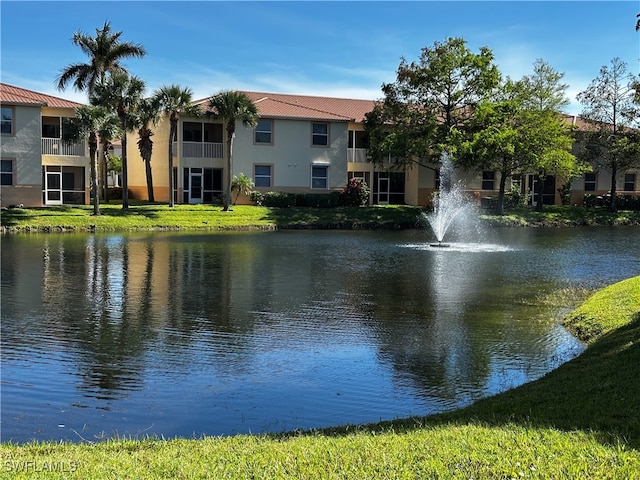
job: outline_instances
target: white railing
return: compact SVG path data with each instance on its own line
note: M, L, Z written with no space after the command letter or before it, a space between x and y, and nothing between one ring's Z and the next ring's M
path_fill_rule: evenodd
M83 141L79 143L68 143L56 138L41 138L42 154L49 155L74 156L87 156L85 142Z
M363 163L367 162L367 149L361 148L348 148L347 153L347 161L350 162Z
M182 157L209 158L223 158L223 147L222 143L202 142L182 142Z

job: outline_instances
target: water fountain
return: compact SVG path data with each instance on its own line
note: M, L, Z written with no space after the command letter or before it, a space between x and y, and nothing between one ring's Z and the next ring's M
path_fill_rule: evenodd
M468 199L465 194L462 183L454 181L454 167L447 153L443 151L441 158L440 183L441 189L439 193L433 196L433 211L425 215L437 239L437 243L431 243L430 247L442 248L449 247L452 245L443 242L446 234L455 221L458 222L465 219L473 210L473 205Z

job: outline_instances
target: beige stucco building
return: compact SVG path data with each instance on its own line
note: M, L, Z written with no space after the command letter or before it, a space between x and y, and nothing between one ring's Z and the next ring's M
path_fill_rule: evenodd
M1 173L2 177L0 199L2 206L18 205L33 206L89 203L90 195L89 155L85 142L70 144L62 141L62 131L65 118L75 117L75 108L82 104L1 83L0 88L0 100L2 112L1 139Z
M226 135L222 124L205 116L179 118L176 141L169 143L169 121L165 118L154 128L152 166L155 201L169 201L168 148L173 150L174 180L174 202L187 204L220 202L226 176L243 174L251 178L260 192L325 193L342 190L350 177L362 178L371 189L369 204L391 204L429 205L433 194L438 188L438 165L414 165L399 171L392 162L375 165L367 161L367 141L364 129L365 114L373 109L376 101L260 92L243 92L256 104L260 119L255 129L237 125L234 145L233 172L226 172ZM85 144L69 145L62 141L63 119L73 117L77 103L0 83L0 101L2 105L2 181L1 206L20 205L30 206L90 203L89 151ZM132 199L147 200L145 167L137 147L138 133L130 132L127 139L128 184ZM581 204L585 194L606 195L610 189L610 174L595 164L593 171L571 182L571 203ZM499 173L492 171L466 172L458 171L459 178L479 202L498 195ZM617 189L621 194L640 195L639 169L618 172ZM545 204L559 204L562 180L549 176L545 183L544 200ZM524 194L537 188L535 175L522 175L507 179L507 190L514 185ZM567 121L581 127L580 118L567 116ZM205 110L207 98L195 102ZM239 197L238 203L248 203L250 199Z

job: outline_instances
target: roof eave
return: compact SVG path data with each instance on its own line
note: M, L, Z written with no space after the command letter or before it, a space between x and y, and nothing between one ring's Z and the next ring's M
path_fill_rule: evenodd
M4 106L6 105L13 106L24 106L41 107L45 107L49 105L45 102L28 102L10 101L6 101L0 100L0 104Z

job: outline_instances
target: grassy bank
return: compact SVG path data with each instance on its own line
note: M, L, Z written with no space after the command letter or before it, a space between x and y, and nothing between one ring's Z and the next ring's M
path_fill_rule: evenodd
M543 212L536 212L533 207L523 207L511 210L507 210L503 216L499 216L486 213L481 215L481 219L486 223L493 226L526 226L530 227L543 226L593 226L616 225L640 225L640 211L619 211L615 213L611 213L601 208L590 208L571 206L545 206Z
M328 208L276 208L252 206L234 206L231 212L223 212L220 206L202 205L177 205L172 208L165 205L139 204L123 210L119 204L102 205L100 217L92 215L92 208L88 206L72 207L51 207L5 210L2 214L2 227L11 231L22 232L47 231L104 231L143 230L209 230L254 229L319 228L412 228L417 226L421 210L415 207L399 206L360 208L350 207Z
M166 440L112 440L97 444L37 443L23 445L1 444L2 461L0 473L4 478L158 478L364 479L429 478L635 479L640 471L640 324L640 276L609 287L591 296L566 322L577 332L587 331L580 326L589 324L590 346L582 355L536 381L451 413L375 424L278 435ZM601 312L617 312L606 319Z
M231 212L223 212L220 206L202 205L177 205L171 209L167 205L134 204L124 211L119 204L113 203L101 206L101 216L93 216L91 206L66 207L16 208L2 211L1 222L3 232L112 231L141 230L210 230L243 229L337 228L346 229L381 229L424 228L423 208L397 205L363 207L315 208L302 207L276 208L250 206L235 206ZM480 212L480 221L493 226L544 226L609 225L640 225L640 212L622 211L613 215L601 209L554 206L539 214L529 207L512 211L501 217Z

